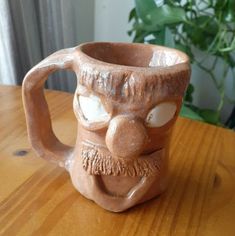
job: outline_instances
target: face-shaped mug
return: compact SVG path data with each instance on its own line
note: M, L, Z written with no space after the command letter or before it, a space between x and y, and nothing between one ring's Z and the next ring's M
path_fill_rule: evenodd
M94 201L105 209L116 212L123 211L135 205L155 197L166 189L168 176L169 145L173 126L179 113L183 96L188 84L190 75L189 58L183 53L174 49L152 45L120 43L108 43L98 42L96 43L86 43L74 48L61 50L49 56L29 71L25 77L23 84L23 99L29 137L32 146L38 155L46 159L57 163L69 171L73 184L78 191L86 197ZM48 108L43 91L44 83L49 74L59 69L71 69L77 74L77 85L73 104L74 112L78 121L77 140L74 147L70 147L61 143L53 132Z

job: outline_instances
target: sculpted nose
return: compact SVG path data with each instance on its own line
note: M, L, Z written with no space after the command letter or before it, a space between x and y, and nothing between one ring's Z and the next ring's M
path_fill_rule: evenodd
M134 156L138 156L143 150L147 137L147 134L145 128L141 122L128 116L124 115L119 115L111 120L109 127L106 134L106 144L111 153L118 157L126 158L130 158Z

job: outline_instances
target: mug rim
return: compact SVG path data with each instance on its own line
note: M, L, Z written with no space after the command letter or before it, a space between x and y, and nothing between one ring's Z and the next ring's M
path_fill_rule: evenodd
M189 69L190 71L190 60L187 54L177 49L164 46L150 44L138 43L115 42L107 42L104 41L100 42L88 42L78 45L75 49L76 52L79 52L79 55L84 59L90 63L102 66L115 68L118 69L128 70L133 71L140 72L147 71L155 73L160 70L167 70L169 69L178 71L180 69L178 68L185 69ZM84 50L87 46L91 46L89 45L94 45L101 46L105 45L112 46L116 46L127 47L125 46L143 48L152 50L153 52L158 50L159 51L171 52L177 55L182 61L183 62L176 63L171 65L161 66L140 66L126 65L113 63L102 60L97 59L87 54Z

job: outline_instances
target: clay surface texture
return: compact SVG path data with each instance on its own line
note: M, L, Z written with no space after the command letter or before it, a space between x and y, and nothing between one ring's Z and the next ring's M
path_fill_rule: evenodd
M158 46L138 44L98 42L100 43L86 43L74 48L61 50L49 56L29 71L25 77L23 84L23 99L30 143L38 155L63 167L69 171L73 185L82 194L109 211L120 212L154 197L166 190L168 179L168 168L170 141L173 127L181 108L182 100L190 78L190 67L188 57L182 52L172 49ZM48 108L43 91L44 83L50 74L59 69L71 69L77 74L77 86L74 97L73 106L74 112L78 121L77 132L77 138L75 146L71 147L61 143L53 132Z

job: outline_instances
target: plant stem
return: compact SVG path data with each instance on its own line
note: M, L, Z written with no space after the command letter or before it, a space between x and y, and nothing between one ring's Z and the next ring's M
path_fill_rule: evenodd
M209 74L217 89L220 87L212 71L210 71L212 70L205 67L199 62L196 60L195 61L196 65L200 68L205 71Z
M217 112L220 113L223 107L224 103L224 98L225 92L224 87L220 92L220 100L219 104L217 108Z
M218 60L218 57L215 57L215 59L212 65L211 70L214 70Z
M227 63L224 64L224 69L221 82L220 85L218 89L220 96L220 100L219 104L217 108L217 112L220 113L222 109L224 104L225 94L225 83L227 75L229 69L229 65L228 67Z
M232 75L233 83L233 90L235 90L235 72L234 68L231 68Z

